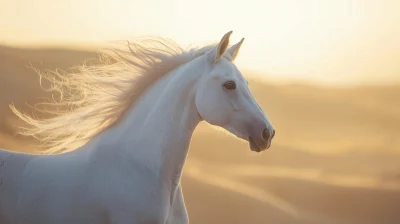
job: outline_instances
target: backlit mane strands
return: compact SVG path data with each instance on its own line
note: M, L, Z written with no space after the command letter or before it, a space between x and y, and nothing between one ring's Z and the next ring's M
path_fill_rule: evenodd
M39 73L40 77L46 79L52 83L51 90L59 94L59 99L51 102L41 103L41 105L58 108L55 110L39 110L56 116L44 119L38 119L21 112L11 105L12 111L29 126L21 128L20 134L34 137L40 141L45 153L57 153L71 151L83 145L93 137L109 127L119 120L123 114L148 87L162 77L179 66L188 62L201 55L208 50L212 49L215 45L210 45L200 48L195 48L185 51L174 42L168 39L148 37L149 38L140 38L122 45L122 47L109 48L102 52L98 60L90 65L85 64L73 68L74 72L67 73L58 70Z

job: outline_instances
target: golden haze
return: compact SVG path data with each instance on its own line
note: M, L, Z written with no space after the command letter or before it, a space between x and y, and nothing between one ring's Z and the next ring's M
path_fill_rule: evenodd
M246 38L237 63L250 79L250 88L277 130L276 140L268 151L258 154L250 151L246 143L202 123L195 132L187 162L184 169L183 186L191 223L239 223L318 224L322 223L359 224L385 224L400 223L398 211L400 204L400 86L400 1L394 0L281 0L214 1L206 0L197 2L178 0L163 1L157 0L140 1L122 0L72 0L66 1L38 0L34 1L0 0L0 87L0 147L18 151L32 152L30 145L33 140L14 135L13 125L19 124L8 107L11 102L24 111L32 112L26 103L33 105L40 97L49 95L40 89L37 75L27 65L42 69L65 68L79 64L84 60L95 56L92 50L110 40L127 39L145 34L169 37L184 45L201 42L205 40L215 41L228 30L234 30L232 41L237 41L242 37Z
M159 35L171 38L184 45L216 40L229 30L234 30L232 41L238 41L244 36L246 39L237 62L242 68L251 69L253 73L271 81L285 83L294 81L329 85L379 84L389 84L400 81L400 28L400 0L284 0L276 1L272 0L220 1L207 0L197 1L173 0L166 1L156 0L139 1L135 0L38 0L34 1L12 0L1 0L0 5L0 43L11 45L60 45L83 44L98 45L111 40L122 40L143 35Z

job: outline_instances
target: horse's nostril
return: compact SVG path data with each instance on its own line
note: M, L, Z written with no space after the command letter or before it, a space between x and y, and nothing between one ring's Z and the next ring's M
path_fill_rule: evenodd
M269 140L270 134L269 130L267 128L263 130L262 134L262 138L265 140Z
M271 139L273 139L275 135L275 130L273 129L272 135Z

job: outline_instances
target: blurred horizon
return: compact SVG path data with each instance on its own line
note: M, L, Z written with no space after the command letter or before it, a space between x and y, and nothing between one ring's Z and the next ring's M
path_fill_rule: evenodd
M219 40L229 29L234 31L231 40L232 44L244 37L245 41L237 61L240 68L265 80L277 83L297 82L320 85L377 85L400 84L400 28L400 19L398 15L400 8L400 2L395 0L355 0L319 1L315 0L297 1L293 0L273 1L250 0L245 2L215 2L207 0L194 4L181 0L173 0L166 2L158 0L140 1L116 0L79 0L61 1L39 0L34 2L23 0L8 1L2 0L0 4L0 45L19 47L53 47L96 48L110 41L134 38L140 36L154 35L171 38L183 47L190 45Z

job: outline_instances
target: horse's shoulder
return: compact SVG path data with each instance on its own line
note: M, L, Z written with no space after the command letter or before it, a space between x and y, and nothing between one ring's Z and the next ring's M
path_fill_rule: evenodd
M4 149L0 149L0 167L3 167L7 164L12 164L16 165L21 164L25 164L35 157L37 156L33 154L26 154L21 152L17 152Z

